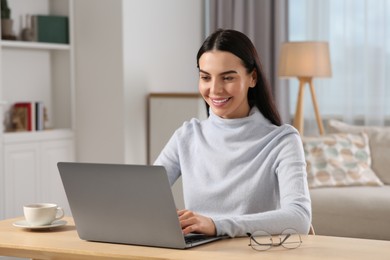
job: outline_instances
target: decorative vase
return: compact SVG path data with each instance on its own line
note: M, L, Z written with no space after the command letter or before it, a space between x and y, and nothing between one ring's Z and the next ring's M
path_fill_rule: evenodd
M33 41L34 37L33 31L31 26L32 20L31 22L32 17L31 16L27 14L25 19L26 19L25 23L25 27L23 29L21 33L21 40L24 41Z
M11 19L1 19L1 31L2 39L11 40L15 40L16 38L14 34L13 33L13 20Z

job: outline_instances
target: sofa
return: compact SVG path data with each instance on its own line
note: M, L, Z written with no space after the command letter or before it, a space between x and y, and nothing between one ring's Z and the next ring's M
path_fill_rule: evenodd
M303 137L303 141L307 165L309 187L312 203L312 221L316 234L321 235L386 240L390 240L390 127L373 127L351 125L337 120L329 120L327 134L321 136Z

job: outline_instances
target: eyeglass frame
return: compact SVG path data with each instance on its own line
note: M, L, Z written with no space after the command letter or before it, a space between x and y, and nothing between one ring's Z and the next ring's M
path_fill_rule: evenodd
M291 228L287 228L282 232L278 235L272 235L265 231L261 230L255 231L253 234L248 232L246 233L250 240L250 242L248 245L249 247L250 245L253 250L260 251L266 251L272 248L273 247L277 247L281 246L287 249L295 249L301 246L302 242L302 239L299 233L295 230ZM267 235L270 239L271 243L268 244L260 243L256 240L254 236L252 235L256 233L257 232L262 232ZM283 245L285 242L291 235L297 235L299 239L299 243L297 242L298 245L295 247L287 247ZM255 247L256 246L252 244L252 241L256 244L260 246L268 246L267 248L263 249L259 249ZM275 243L273 238L276 236L280 237L279 238L279 243ZM287 233L283 233L288 230L291 230L295 232ZM282 235L286 235L286 236L282 241Z

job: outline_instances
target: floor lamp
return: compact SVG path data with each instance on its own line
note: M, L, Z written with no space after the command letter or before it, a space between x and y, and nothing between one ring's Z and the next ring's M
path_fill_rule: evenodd
M280 56L279 69L279 77L297 77L299 81L299 89L298 98L296 106L296 110L293 125L295 126L302 136L304 132L304 124L303 109L305 85L309 84L314 110L320 134L324 135L324 129L321 117L319 111L313 83L313 77L331 77L331 69L328 42L287 42L282 44Z

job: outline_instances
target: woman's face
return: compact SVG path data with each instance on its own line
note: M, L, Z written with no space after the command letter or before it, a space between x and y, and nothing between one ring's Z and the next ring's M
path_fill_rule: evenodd
M204 99L212 109L213 113L222 118L231 119L236 118L240 118L248 116L250 108L247 97L248 89L255 86L256 82L256 72L254 71L248 74L240 58L229 52L215 50L206 52L199 58L199 90Z

